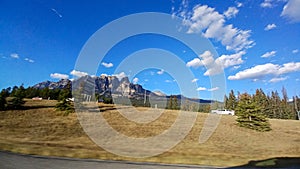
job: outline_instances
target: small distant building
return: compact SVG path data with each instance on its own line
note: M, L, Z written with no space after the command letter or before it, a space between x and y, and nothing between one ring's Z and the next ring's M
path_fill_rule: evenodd
M233 110L219 109L217 110L211 110L211 113L225 115L235 115L235 112Z
M40 97L33 97L32 100L42 100L44 98Z
M70 101L74 102L74 98L67 98L66 101Z

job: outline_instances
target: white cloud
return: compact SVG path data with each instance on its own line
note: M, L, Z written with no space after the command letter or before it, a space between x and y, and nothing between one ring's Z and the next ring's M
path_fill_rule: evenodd
M194 78L191 82L193 83L198 81L200 79Z
M139 80L136 76L132 81L134 83L132 84L137 84Z
M277 28L275 27L278 27L274 24L269 24L263 29L267 31Z
M238 65L237 66L233 66L233 69L238 69L242 66Z
M195 58L187 63L186 66L188 67L192 67L196 68L202 66L207 66L211 65L214 61L214 59L213 55L210 51L206 51L202 54L200 54L199 58ZM201 57L201 61L200 59Z
M75 70L73 70L69 73L74 76L80 77L88 75L88 73Z
M272 8L273 7L272 2L272 0L264 0L264 2L263 2L259 5L263 8Z
M286 77L275 77L270 80L269 81L270 83L274 83L286 80L288 78Z
M103 62L100 64L107 68L109 68L113 67L113 63L107 63Z
M242 63L243 63L242 56L246 53L243 51L241 51L237 53L229 55L222 55L218 58L214 60L213 54L209 51L205 51L204 53L199 56L199 58L195 58L191 61L186 64L187 67L192 67L196 68L201 66L205 66L207 69L207 71L203 74L206 76L214 75L222 72L224 68L228 68L229 67L238 65ZM199 59L202 58L202 60Z
M216 64L221 65L225 68L241 64L242 62L243 64L242 56L246 54L247 53L243 51L239 51L241 52L229 55L222 55L218 58L216 60Z
M299 51L300 50L296 49L291 52L294 54L295 54L299 52Z
M238 8L239 6L239 8L243 6L243 3L239 2L236 2L237 6Z
M272 52L267 52L260 57L265 58L276 56L274 55L276 55L276 51L270 51Z
M224 16L228 17L226 18L231 18L236 16L239 11L236 7L230 7L227 9L228 10L224 12Z
M188 67L192 67L196 68L202 66L203 66L203 64L199 58L194 58L194 59L190 61L185 65Z
M203 35L208 38L212 38L220 42L224 46L225 46L227 50L233 50L238 51L250 48L254 45L254 41L249 40L251 31L249 30L241 30L237 28L233 27L233 25L225 23L225 16L214 10L214 8L209 7L206 5L198 5L194 7L192 12L187 11L187 9L183 9L179 12L179 16L184 17L184 25L189 27L188 33L203 32ZM237 13L236 11L232 11L235 13L228 13L228 17L231 14Z
M34 60L27 58L26 58L23 60L30 62L30 63L34 63Z
M127 77L127 75L123 72L118 73L120 74L116 74L112 75L115 76L120 80L121 80L125 77Z
M56 9L52 8L51 9L58 17L62 18L62 16Z
M207 90L209 91L214 91L219 90L219 87L215 87L213 88Z
M51 73L50 76L51 78L58 79L68 79L69 77L69 75L57 73Z
M15 59L19 59L20 58L18 54L17 53L14 53L10 54L10 57Z
M300 1L298 0L288 0L287 4L285 5L281 14L281 16L286 18L291 22L295 23L296 22L300 22L300 9L299 11Z
M172 81L170 80L165 80L166 83L172 83Z
M162 68L161 70L157 72L157 74L161 75L165 72L164 71Z
M208 89L204 87L201 87L197 88L197 91L210 91L210 92L214 91L219 90L219 87L215 87L210 89Z
M289 62L291 63L286 63L282 65L275 64L269 63L261 65L258 65L253 67L239 72L232 76L229 76L228 79L231 80L253 79L258 79L267 76L273 76L277 77L284 74L300 71L300 62Z
M206 91L208 89L204 87L200 87L196 89L198 90L196 91Z

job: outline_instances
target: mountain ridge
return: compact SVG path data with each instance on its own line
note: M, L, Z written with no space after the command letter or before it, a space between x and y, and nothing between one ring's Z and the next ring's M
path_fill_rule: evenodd
M97 76L90 76L86 75L74 80L65 79L61 79L57 82L49 81L49 80L35 84L33 88L41 89L45 88L54 89L65 89L70 83L73 89L78 89L83 88L89 93L93 92L101 96L108 97L126 97L140 100L144 98L145 94L149 96L150 95L159 98L168 98L176 96L178 99L182 100L182 99L194 102L201 103L211 103L215 101L210 100L194 98L189 98L184 96L180 94L176 95L168 95L160 91L151 91L143 88L143 86L139 84L135 84L130 82L128 77L119 78L115 76L109 76L105 75ZM86 84L91 84L88 88Z

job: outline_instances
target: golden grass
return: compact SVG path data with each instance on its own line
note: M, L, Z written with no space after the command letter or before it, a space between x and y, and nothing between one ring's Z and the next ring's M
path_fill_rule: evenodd
M27 100L26 105L29 109L23 110L0 111L0 149L27 154L33 154L57 156L119 160L141 161L167 163L202 164L206 165L227 166L232 166L245 164L252 160L258 160L276 157L300 157L300 121L288 120L270 120L272 131L262 133L239 127L235 124L235 117L231 116L222 116L220 124L210 139L203 144L199 144L198 139L205 119L208 114L199 113L195 124L191 131L182 142L169 151L154 157L138 159L122 157L107 152L93 143L83 131L78 121L75 113L64 117L62 112L55 111L54 106L57 101L35 101ZM104 117L113 128L123 134L133 137L149 137L159 134L170 127L177 117L178 111L168 111L164 113L156 120L148 124L140 124L130 121L125 118L111 105L104 105L100 105ZM143 108L138 108L141 111L148 109Z

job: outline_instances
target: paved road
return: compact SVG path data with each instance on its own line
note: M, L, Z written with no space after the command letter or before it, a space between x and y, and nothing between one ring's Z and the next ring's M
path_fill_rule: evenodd
M0 169L200 169L209 169L215 167L205 166L183 165L156 164L152 163L137 163L133 162L115 161L111 161L83 159L64 158L54 157L37 156L29 155L24 155L7 152L0 151Z

